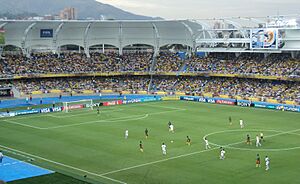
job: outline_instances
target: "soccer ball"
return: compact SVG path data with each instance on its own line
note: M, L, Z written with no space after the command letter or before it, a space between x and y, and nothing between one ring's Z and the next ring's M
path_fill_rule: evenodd
M171 144L172 143L175 141L171 140Z

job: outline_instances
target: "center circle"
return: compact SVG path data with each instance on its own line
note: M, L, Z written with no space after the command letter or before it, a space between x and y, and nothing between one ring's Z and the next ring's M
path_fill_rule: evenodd
M273 132L277 134L272 134L268 136L264 136L264 138L273 137L287 134L290 135L300 136L300 134L296 134L292 132L299 131L300 131L300 130L290 131L285 132L285 131L276 130L272 130L254 129L244 129L246 130L240 129L236 129L232 130L226 130L214 132L207 134L204 137L203 135L203 140L206 138L210 139L208 137L213 135L231 132L247 132L245 133L254 132ZM228 148L237 150L250 151L287 151L291 150L300 149L300 146L284 148L250 148L236 147L233 145L238 145L246 141L242 141L225 145L218 144L213 142L209 141L210 144L215 146Z

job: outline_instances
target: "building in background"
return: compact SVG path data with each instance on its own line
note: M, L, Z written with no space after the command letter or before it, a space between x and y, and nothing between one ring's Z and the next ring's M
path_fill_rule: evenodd
M76 18L76 13L75 8L71 7L67 7L69 8L66 8L60 12L60 19L65 20L75 20Z

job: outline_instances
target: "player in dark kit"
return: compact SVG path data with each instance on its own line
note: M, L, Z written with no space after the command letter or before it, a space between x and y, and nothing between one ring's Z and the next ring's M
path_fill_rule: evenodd
M247 144L251 145L252 143L251 144L251 139L249 134L247 134L246 143Z
M149 132L147 128L145 130L145 134L146 140L148 138L149 134L148 135Z
M229 118L229 124L232 125L232 119L230 115Z
M261 167L260 162L260 156L261 155L257 154L256 159L256 167Z
M139 146L141 152L143 152L143 145L141 140Z
M263 133L261 131L260 136L260 141L265 141L263 137L264 137Z
M97 106L97 114L100 114L100 108L101 107Z
M186 144L190 146L191 144L191 138L190 140L189 136L187 136Z

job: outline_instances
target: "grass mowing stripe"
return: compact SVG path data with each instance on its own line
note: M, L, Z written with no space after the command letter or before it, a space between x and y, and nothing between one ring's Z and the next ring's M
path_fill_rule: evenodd
M82 172L85 174L88 174L96 176L112 181L116 183L126 184L125 182L111 178L98 174L85 170L75 167L58 162L48 159L32 154L21 151L16 149L10 148L6 146L2 145L0 145L0 147L4 148L4 149L20 153L26 155L30 156L31 157L51 163L68 168L74 170Z
M81 113L77 113L73 115L64 115L60 116L62 115L57 116L49 114L48 116L50 116L56 118L66 118L80 116L94 114L96 113L93 111L92 112L88 111L90 112ZM112 110L108 111L108 110L103 111L103 110L99 112L102 113L107 113L116 112L123 111L123 109L119 109L117 110Z
M141 167L158 163L164 162L169 160L173 160L179 158L185 157L197 154L214 150L218 149L220 146L230 148L229 146L231 146L239 144L244 142L245 141L240 141L238 142L237 142L225 145L214 145L218 147L215 147L210 149L194 152L177 156L172 157L155 161L130 167L125 168L112 171L101 174L101 176L103 176L107 175L124 171ZM299 131L300 129L295 129L297 130L293 130L270 135L271 136L264 136L267 137L273 137L285 134L287 134ZM204 139L207 135L206 134L203 138L204 141Z

